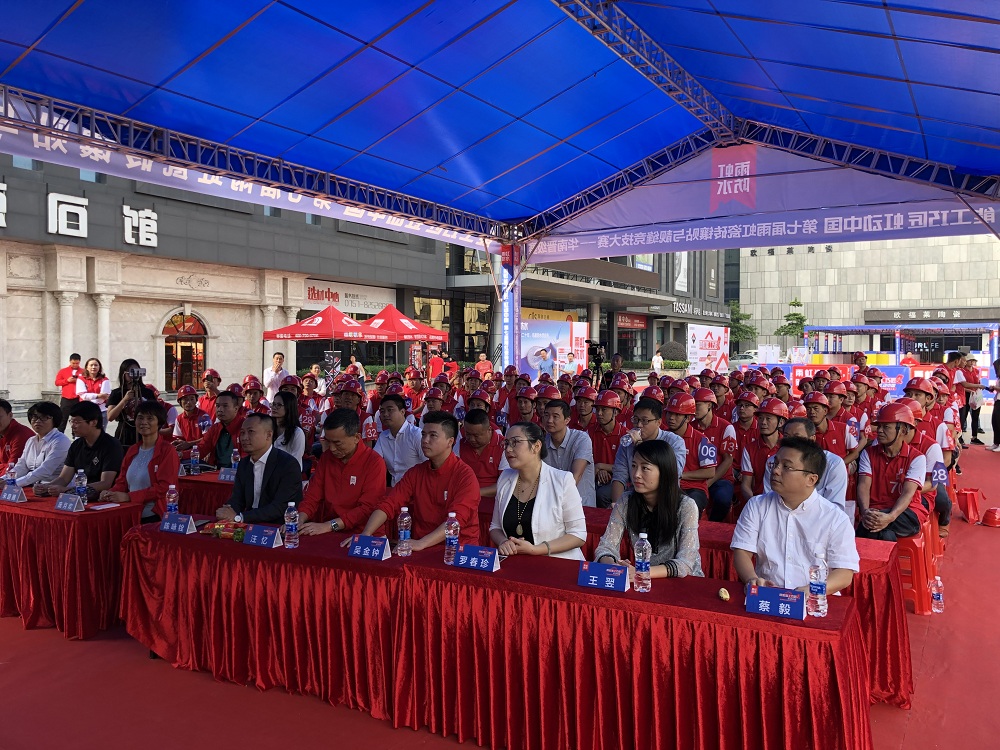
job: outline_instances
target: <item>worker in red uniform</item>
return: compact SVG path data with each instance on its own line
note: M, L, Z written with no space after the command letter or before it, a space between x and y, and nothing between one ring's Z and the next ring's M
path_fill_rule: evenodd
M572 408L571 420L569 425L571 429L590 431L596 424L595 406L598 394L596 390L589 386L585 386L578 391L575 400L575 404Z
M553 385L539 385L536 389L536 397L534 402L535 410L536 423L541 424L545 408L550 400L561 400L561 395L557 387Z
M516 386L515 382L518 375L517 368L513 365L509 365L503 369L503 384L498 390L495 396L496 409L498 414L501 413L509 414L514 405L510 403L515 396L516 392Z
M249 377L244 382L243 386L245 399L244 408L248 414L252 412L270 415L270 404L263 396L264 391L261 382L254 377Z
M628 432L628 428L617 419L622 407L620 399L613 391L605 390L598 394L595 401L595 418L591 423L590 435L593 447L597 506L603 508L611 507L613 502L612 493L612 476L616 456L621 439Z
M404 389L405 396L410 402L410 411L415 415L420 413L426 393L426 389L422 375L418 369L414 367L410 367L406 371L407 384Z
M828 418L830 407L829 401L824 393L812 392L804 399L808 417L816 427L815 441L823 448L841 457L848 466L857 458L861 451L859 438L856 425L833 421Z
M463 431L463 436L458 446L458 457L473 470L478 481L480 498L495 497L496 487L500 473L509 467L505 455L502 435L497 432L486 411L479 408L471 408L466 415ZM478 402L478 397L474 394L470 402Z
M735 481L733 470L733 465L736 458L737 442L735 430L731 423L718 415L714 410L717 400L715 393L709 388L699 388L692 393L696 407L694 426L703 433L716 450L718 463L713 476L707 481L710 504L709 521L725 521L734 500Z
M188 453L192 445L200 440L210 428L212 424L212 418L204 411L198 407L198 395L193 386L185 385L177 390L177 402L181 409L174 424L173 435L173 447L183 453Z
M458 432L458 422L453 416L443 412L435 412L425 415L422 426L421 450L428 460L417 464L408 470L397 484L377 503L362 533L370 536L387 522L396 519L402 506L407 506L412 517L412 550L417 551L445 542L445 523L450 512L454 512L460 527L460 543L475 544L479 541L478 511L480 500L479 485L476 475L469 466L452 452Z
M691 424L696 415L696 403L693 395L681 393L668 398L663 410L667 413L667 428L684 441L687 451L685 462L680 478L681 490L695 501L700 511L706 510L708 503L708 480L713 478L718 464L718 452L704 434Z
M535 402L537 398L537 391L530 386L520 388L514 400L515 406L513 413L508 416L508 425L518 422L532 422L536 424L541 424L535 408Z
M743 446L741 462L741 491L744 498L748 500L752 497L762 494L764 490L764 475L767 460L777 453L781 436L781 428L788 417L787 406L777 398L769 397L762 401L756 413L758 431L756 435L749 436Z
M209 414L213 421L216 419L215 410L215 401L220 392L220 388L222 380L220 374L215 369L209 368L204 371L203 376L203 385L205 393L198 400L198 408Z

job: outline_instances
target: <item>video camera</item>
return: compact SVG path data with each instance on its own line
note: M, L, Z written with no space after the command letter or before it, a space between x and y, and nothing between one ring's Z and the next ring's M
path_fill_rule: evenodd
M588 345L588 358L599 368L605 360L606 354L606 345L602 342L589 339L585 339L585 341Z
M144 368L136 368L132 367L128 371L129 376L134 380L145 377L148 371Z

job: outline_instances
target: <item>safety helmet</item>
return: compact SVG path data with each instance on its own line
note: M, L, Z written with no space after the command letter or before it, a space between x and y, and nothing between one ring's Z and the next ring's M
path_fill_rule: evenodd
M867 355L862 351L855 351L852 356L852 361L857 359L860 357L867 357Z
M824 394L829 395L838 395L844 397L846 396L847 390L845 384L840 381L831 381L824 387Z
M665 412L683 415L694 415L696 412L696 405L695 400L689 393L676 393L667 400L665 407Z
M610 390L603 390L598 395L595 404L596 407L603 407L621 410L622 406L621 400L617 394Z
M490 393L484 389L478 389L469 396L469 403L473 400L478 400L484 402L486 405L486 411L488 412L492 404L492 397Z
M718 375L715 371L709 368L705 368L700 372L699 377L707 377L713 379Z
M310 372L306 372L302 377L302 382L304 387L305 381L310 380L313 382L314 386L318 384L318 379L315 375ZM376 377L376 384L381 384ZM387 382L383 380L382 383Z
M651 398L656 400L663 404L665 399L663 390L657 386L651 385L644 389L641 393L641 398Z
M404 379L403 375L398 372L392 372L387 374L388 381L396 380L401 383Z
M511 375L517 376L519 374L516 366L512 364L505 367L503 371L503 376L505 377Z
M403 386L399 383L394 383L389 385L386 391L386 395L397 395L405 397L405 391Z
M177 399L178 403L188 396L197 396L197 391L193 386L189 385L183 385L178 389L177 394Z
M695 402L706 402L718 405L717 397L714 392L709 388L698 388L693 391L692 396Z
M492 380L484 380L480 388L490 394L491 396L496 393L497 387L496 382Z
M723 374L719 374L714 377L711 382L711 385L720 385L728 389L730 386L730 378Z
M935 397L936 393L933 383L929 379L917 377L909 379L904 387L904 391L909 390L918 391Z
M842 374L841 373L840 369L834 365L831 365L831 366L827 368L829 373L833 374L834 372L838 375Z
M789 414L789 418L802 418L807 417L807 412L804 404L798 400L790 400L786 405Z
M232 383L224 389L232 393L238 397L242 398L244 391L243 387L238 383Z
M872 379L877 378L883 378L884 374L876 367L872 367L868 369L867 376Z
M745 376L741 370L733 370L729 375L730 380L734 380L739 382L743 381Z
M814 372L812 376L813 380L820 379L829 380L829 373L826 369L822 369Z
M896 402L886 404L879 409L875 418L873 421L875 424L898 423L906 424L912 427L916 425L913 413L907 405Z
M764 399L761 403L757 411L758 415L765 414L770 414L784 419L788 419L788 410L786 404L777 398L770 397Z
M549 400L558 400L562 399L562 395L556 386L547 384L545 385L540 385L538 389L536 398L541 398Z
M347 374L351 376L356 377L360 376L360 367L356 364L349 364L344 370Z
M790 381L782 373L773 377L772 384L776 387L780 385L791 386Z
M572 387L573 379L571 375L567 373L563 373L558 378L557 382L564 382L570 384Z
M406 379L422 379L422 373L415 367L411 366L406 369L405 374Z
M610 385L610 389L618 389L627 392L631 392L631 385L628 380L627 376L621 373L617 373L612 379Z
M667 390L669 391L674 389L678 389L682 392L689 393L691 389L690 385L683 379L677 379L672 382Z
M659 378L658 386L665 391L674 383L674 378L668 375L665 375Z
M759 408L760 404L760 400L758 396L752 392L747 390L743 390L737 395L736 402L743 401L752 404L755 408Z
M818 391L812 391L806 395L802 402L806 405L813 404L819 404L829 409L830 404L826 396Z
M801 391L802 384L807 383L812 384L813 382L813 378L808 376L805 377L801 378L798 382L798 384Z
M221 383L221 377L218 371L212 368L208 368L203 372L202 380L206 379L211 377L220 381Z
M852 381L844 381L844 386L847 392L852 392L856 394L859 393L856 384Z
M870 382L867 376L859 371L858 371L851 377L851 382L857 384L863 384L870 387Z
M255 378L249 378L244 381L243 388L245 392L255 391L253 390L259 391L263 393L263 387L259 380Z
M630 371L625 374L630 384L634 384L637 380L637 373L633 371Z
M691 389L693 389L701 387L701 382L699 376L691 375L687 377L686 376L685 380Z
M784 373L783 369L779 366L775 366L771 368L769 375L773 378L778 375L783 375Z
M594 380L593 379L593 372L589 369L585 369L580 373L580 377L585 378L590 381Z
M898 399L892 403L906 405L911 411L913 415L915 423L923 420L924 414L923 406L916 400L912 398L903 397Z
M347 393L352 393L360 397L364 397L365 393L363 388L358 380L351 378L342 383L342 392Z
M289 375L281 380L280 387L291 386L295 386L297 390L301 393L302 389L302 380L298 376L294 375Z
M576 395L576 400L584 399L596 402L598 398L598 394L597 390L590 386L584 386Z
M654 371L650 371L647 377L647 379L650 385L656 385L658 380L658 374Z
M532 401L533 403L536 399L538 394L536 390L533 387L529 386L527 387L523 387L518 390L516 397L518 399L524 398Z
M951 381L951 375L947 368L942 367L938 367L933 371L932 376L937 377L941 379L947 383Z
M951 393L948 385L939 378L935 376L929 379L929 380L932 385L936 390L936 394L934 395L939 395L943 393Z
M433 386L437 387L442 385L450 387L450 381L447 375L441 373L435 377L432 383Z
M1000 507L993 507L988 509L983 513L981 521L982 525L1000 529Z
M432 399L435 399L443 401L444 399L444 395L441 389L436 387L431 387L426 393L424 397L425 401Z
M482 376L479 371L472 368L467 368L463 374L466 380L473 379L482 381Z

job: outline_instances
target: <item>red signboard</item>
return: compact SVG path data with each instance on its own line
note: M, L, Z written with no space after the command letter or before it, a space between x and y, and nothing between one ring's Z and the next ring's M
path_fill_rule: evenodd
M646 316L623 312L618 312L616 315L617 327L620 329L626 329L641 330L647 328L647 318Z

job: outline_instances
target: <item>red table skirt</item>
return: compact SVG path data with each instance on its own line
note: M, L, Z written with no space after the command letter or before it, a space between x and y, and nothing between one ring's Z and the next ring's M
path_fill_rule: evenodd
M230 500L233 489L233 482L219 482L217 471L196 476L187 476L179 478L179 508L181 513L214 517L217 509L223 506Z
M834 601L829 618L794 624L744 613L737 585L729 584L732 602L718 600L720 582L694 578L654 583L653 593L614 595L576 588L576 563L558 559L509 558L497 575L444 567L439 548L379 563L348 558L335 534L304 538L300 550L264 550L198 536L183 537L141 527L123 540L124 579L122 613L130 634L177 666L212 672L217 678L316 695L330 702L361 708L401 726L421 728L494 747L563 748L752 747L871 748L865 652L853 599Z
M868 659L872 700L909 709L913 688L912 664L903 590L895 543L858 539L856 543L860 557L860 570L846 594L856 597L865 642L874 658ZM704 576L738 582L730 547L735 525L701 520L699 527L700 552ZM611 510L586 507L584 511L587 524L587 540L583 548L584 558L591 560L610 519ZM495 500L488 498L481 502L479 515L481 544L493 546L488 534Z
M167 534L149 526L133 529L122 542L123 577L122 617L131 636L178 668L212 672L216 679L265 688L281 687L290 692L314 695L332 704L362 709L381 719L390 718L394 649L393 614L400 601L401 565L349 560L331 537L304 537L298 550L252 548L227 540Z
M68 638L90 638L117 622L121 576L120 542L127 530L139 522L142 506L134 504L125 504L113 509L75 513L54 510L55 499L35 498L29 488L26 492L30 502L19 504L0 503L0 616L20 616L25 629L56 627Z

